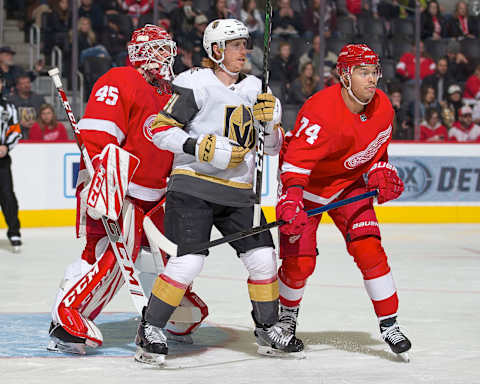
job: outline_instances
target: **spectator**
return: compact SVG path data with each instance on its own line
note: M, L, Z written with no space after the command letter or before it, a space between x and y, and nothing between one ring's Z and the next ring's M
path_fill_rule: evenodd
M437 96L437 100L440 102L446 100L448 91L448 87L455 82L448 74L448 60L445 58L441 58L437 60L436 69L435 73L431 75L425 77L422 82L422 86L431 86L435 89Z
M123 0L97 0L97 2L101 7L106 15L110 15L121 14L125 12L125 10L123 6Z
M445 125L449 128L452 126L453 122L458 120L458 112L463 105L462 96L462 92L461 87L457 84L452 84L448 89L448 94L446 103L442 107L442 119Z
M448 36L456 38L476 38L478 35L478 28L476 23L473 18L468 15L468 7L466 1L458 1L456 5L455 12L449 21L447 26L448 30Z
M290 84L297 76L298 70L298 66L296 58L292 55L291 50L291 46L289 42L284 41L279 44L279 53L273 59L271 63L271 79L280 81L284 83L286 88L288 89Z
M92 28L90 19L85 17L80 17L78 21L78 39L79 61L80 65L82 65L87 57L106 57L110 58L110 55L107 49L102 45L98 44L96 34Z
M291 8L290 0L278 0L278 10L273 14L272 23L272 33L274 36L286 38L293 36L300 36L303 32L303 27L301 21L301 16Z
M193 48L190 42L186 41L181 44L183 45L178 47L178 52L174 62L173 69L175 74L181 73L193 67L192 58Z
M308 8L303 13L303 26L305 30L305 34L304 35L305 39L310 40L315 36L319 34L320 8L322 0L310 0L310 4ZM327 0L324 18L324 24L325 38L329 38L331 34L335 27L336 17L336 4L334 0Z
M247 59L250 66L248 73L261 78L263 75L263 49L257 46L258 45L253 45L252 49L247 52ZM275 96L280 97L280 94Z
M432 0L428 2L427 8L421 13L421 38L424 39L430 38L436 40L447 37L447 24L446 20L442 14L441 14L439 5L436 0Z
M448 138L448 132L446 126L442 125L440 120L440 116L437 110L431 108L427 108L425 112L425 120L421 122L420 127L420 140L430 142L445 142Z
M421 120L425 119L425 113L427 108L431 108L436 110L440 116L441 112L441 106L437 100L436 95L435 88L428 86L421 86L420 109L420 118ZM414 109L415 101L411 101L409 108L409 113L413 120L414 113Z
M299 60L299 73L301 67L308 62L312 62L314 67L315 73L318 73L320 66L320 58L321 40L319 35L313 36L312 44L312 48L301 56ZM337 55L331 51L328 50L327 45L325 45L324 64L325 66L329 67L328 72L332 68L336 67Z
M302 67L299 77L293 81L290 87L288 94L289 95L288 100L289 103L299 105L304 103L308 98L321 89L320 86L321 85L319 77L315 74L313 64L308 62Z
M35 94L31 89L31 81L29 75L21 75L16 80L16 92L9 98L9 102L13 103L17 109L22 134L25 139L29 137L28 133L37 118L40 107L46 103L43 96Z
M60 0L52 4L52 13L48 17L48 21L45 26L45 40L44 51L48 56L54 46L58 46L64 53L64 55L70 51L70 42L68 36L70 25L68 0Z
M264 30L264 24L263 17L260 11L258 10L256 0L243 0L243 4L240 13L240 19L247 27L251 38L253 39L258 38L263 36Z
M206 15L208 19L208 21L212 21L216 19L225 19L234 18L234 16L230 11L227 6L227 1L225 0L215 0L213 5L209 10Z
M179 7L175 9L170 13L171 29L175 37L175 40L179 43L185 40L187 34L188 34L193 30L194 26L194 22L195 18L199 12L193 8L193 0L184 0Z
M479 125L480 125L480 102L477 102L472 109L472 119L474 124Z
M18 123L18 116L14 105L8 102L1 95L3 84L3 79L0 74L0 169L0 207L3 213L8 227L7 236L14 250L18 252L21 245L20 223L18 217L18 203L13 189L13 185L11 169L11 160L10 153L22 136L20 130Z
M416 46L414 41L411 46L411 51L406 53L402 55L396 67L397 74L404 80L411 80L415 78L415 68ZM420 41L419 45L420 53L420 79L422 79L429 75L433 74L435 71L435 62L425 54L423 41Z
M208 24L208 20L206 16L202 14L198 14L194 20L194 28L187 36L186 40L190 42L193 47L192 56L192 60L193 66L197 67L201 67L203 59L206 58L205 50L203 48L203 35L206 28Z
M101 34L104 24L104 14L102 8L98 4L94 4L92 0L80 0L80 6L78 10L78 14L79 20L82 16L90 19L91 23L93 29L96 33Z
M450 140L457 142L480 142L480 126L473 123L472 118L472 110L470 106L464 105L459 111L459 117L458 121L455 121L449 131L449 136Z
M4 46L0 48L0 74L5 85L2 89L5 94L8 95L13 91L15 85L16 79L20 76L25 74L25 71L21 67L14 64L14 60L13 58L16 52L8 46Z
M480 64L478 64L475 69L474 73L469 77L465 85L463 96L464 103L469 104L474 104L480 100Z
M117 66L121 66L125 65L127 53L125 48L128 41L128 37L124 34L120 27L120 20L116 14L110 14L107 18L107 23L106 28L104 28L102 39L103 46L108 48L108 52Z
M29 133L29 140L52 142L60 142L68 140L67 132L64 125L60 122L58 122L53 108L50 104L45 104L40 107L37 121L32 126Z
M472 71L471 72L469 61L465 56L460 50L460 45L457 41L452 39L448 44L447 49L447 53L448 69L449 77L453 78L457 83L462 83L466 81Z
M395 124L393 133L392 138L394 140L414 140L414 128L406 106L402 99L402 94L399 88L392 87L389 96L391 102L395 112Z

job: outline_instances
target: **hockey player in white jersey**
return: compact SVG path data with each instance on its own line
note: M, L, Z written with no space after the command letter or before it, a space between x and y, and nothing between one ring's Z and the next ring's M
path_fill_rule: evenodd
M261 82L258 78L240 73L246 61L248 31L244 24L234 19L222 19L211 22L204 32L203 45L208 57L205 68L189 70L177 76L173 83L173 96L157 117L152 126L153 141L160 149L172 151L175 156L167 189L165 219L165 235L176 244L193 244L209 241L213 224L224 236L250 227L253 219L254 196L252 186L255 163L255 145L256 131L261 121L266 123L265 152L270 155L278 155L283 139L280 102L270 93L261 93ZM259 353L281 355L303 351L303 343L278 326L278 285L276 269L276 255L271 235L268 231L230 243L249 273L248 290L253 308L252 313ZM168 352L167 342L161 329L183 297L185 290L202 269L208 250L199 253L170 258L164 271L155 282L148 305L138 329L136 341L137 347L136 360L154 365L162 365Z

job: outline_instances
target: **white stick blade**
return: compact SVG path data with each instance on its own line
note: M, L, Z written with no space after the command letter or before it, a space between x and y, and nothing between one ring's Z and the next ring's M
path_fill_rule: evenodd
M178 247L177 245L165 237L156 227L148 216L146 216L143 221L143 227L148 238L152 244L153 244L168 254L172 256L176 256Z

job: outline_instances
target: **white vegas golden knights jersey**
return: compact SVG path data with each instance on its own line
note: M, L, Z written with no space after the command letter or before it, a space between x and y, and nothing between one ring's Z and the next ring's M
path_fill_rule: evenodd
M197 161L193 155L182 153L175 153L172 171L168 187L168 191L177 191L190 194L199 198L219 204L230 206L252 206L254 195L252 189L253 178L255 167L255 145L256 135L254 125L260 124L254 120L252 109L258 95L261 91L261 81L254 76L242 75L238 82L227 87L219 80L211 69L205 68L200 69L196 68L182 73L173 80L174 94L161 113L165 118L165 124L180 126L191 137L196 138L202 134L213 134L227 137L241 145L252 149L245 157L243 163L234 168L223 170L217 168L207 163ZM268 153L274 155L278 153Z

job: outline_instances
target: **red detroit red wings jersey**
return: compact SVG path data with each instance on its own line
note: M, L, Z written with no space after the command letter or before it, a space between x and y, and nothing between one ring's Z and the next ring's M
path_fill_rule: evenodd
M166 185L166 179L170 174L173 156L170 152L159 149L152 143L151 126L157 114L171 97L171 95L159 94L154 87L147 83L141 75L133 67L118 67L110 70L95 83L87 105L85 114L79 124L83 141L92 159L99 154L108 143L114 143L139 158L140 163L129 185L127 194L141 200L152 201L158 200L163 196Z
M341 95L341 87L339 83L317 93L307 100L298 114L294 130L286 138L281 171L282 186L299 185L305 187L304 198L319 204L325 204L335 199L346 188L352 184L366 173L374 163L380 160L388 161L387 148L392 136L394 111L386 95L378 89L372 100L366 107L364 113L358 114L352 113L347 107Z

